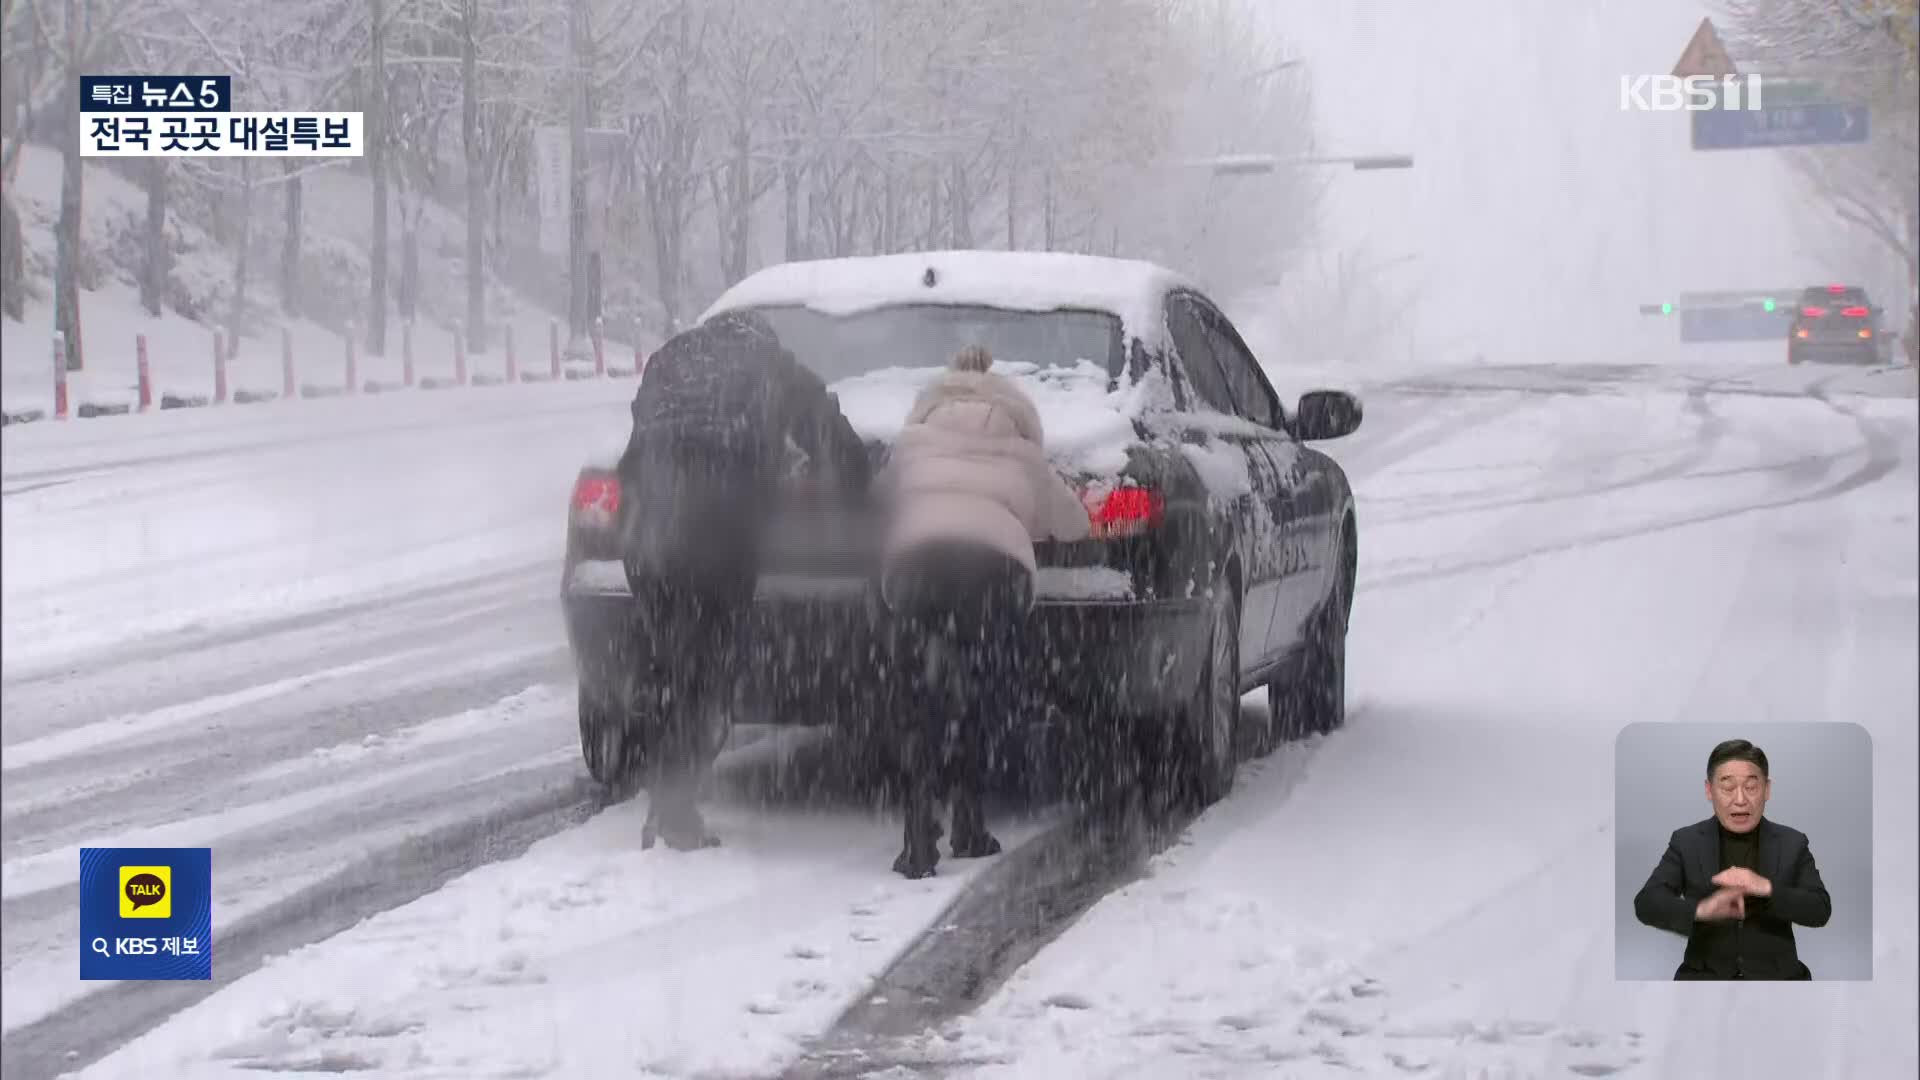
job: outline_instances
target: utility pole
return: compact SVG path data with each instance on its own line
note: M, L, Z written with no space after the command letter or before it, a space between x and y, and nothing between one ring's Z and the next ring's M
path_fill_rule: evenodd
M569 129L569 343L567 351L571 357L587 354L588 313L587 188L588 151L587 140L589 93L588 60L588 0L570 0L569 23L569 49L573 81Z

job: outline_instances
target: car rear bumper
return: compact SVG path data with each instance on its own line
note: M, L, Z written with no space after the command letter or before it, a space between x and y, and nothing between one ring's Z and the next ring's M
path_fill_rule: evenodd
M1795 362L1868 364L1879 363L1880 349L1878 342L1870 340L1843 340L1833 341L1796 341L1789 344L1789 358Z
M1017 675L1034 721L1053 708L1070 717L1154 716L1185 703L1199 680L1210 622L1206 599L1146 600L1051 593L1043 570L1036 603L1021 640L1011 645ZM898 668L889 618L871 596L864 578L762 578L756 599L743 678L751 695L768 704L770 721L797 724L825 723L885 706L895 686L890 673ZM633 600L619 563L581 563L563 584L562 597L569 640L582 684L594 696L610 702L633 701L641 687L672 661L673 642L652 640L658 633Z

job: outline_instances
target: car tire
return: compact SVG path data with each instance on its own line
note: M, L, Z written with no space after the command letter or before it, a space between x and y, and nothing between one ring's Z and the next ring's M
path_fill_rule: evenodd
M1286 743L1298 741L1309 733L1302 721L1302 711L1294 704L1299 698L1298 690L1302 668L1296 667L1292 673L1276 676L1266 685L1268 719L1251 748L1253 757L1265 757Z
M650 736L657 737L639 718L621 715L619 710L597 701L582 687L578 696L578 722L582 758L591 779L616 797L627 797L633 794L648 763L647 747Z
M1308 639L1290 679L1276 679L1268 687L1270 751L1279 744L1339 730L1345 723L1345 676L1346 644L1356 569L1355 548L1344 536L1339 549L1341 562L1332 593L1308 622Z
M613 713L591 697L583 686L578 692L577 706L579 735L582 758L591 779L603 786L613 786L623 779L628 743L626 726L615 722Z
M1239 673L1239 599L1224 584L1216 590L1200 679L1191 697L1160 729L1160 736L1143 742L1140 774L1148 792L1150 809L1159 813L1180 807L1200 811L1225 797L1232 790L1238 761Z

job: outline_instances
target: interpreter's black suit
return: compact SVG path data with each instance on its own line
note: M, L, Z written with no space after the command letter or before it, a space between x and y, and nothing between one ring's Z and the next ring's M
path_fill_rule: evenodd
M1831 903L1804 833L1763 818L1757 830L1757 865L1749 868L1772 883L1771 897L1746 897L1744 919L1702 923L1694 918L1698 903L1718 890L1711 879L1725 868L1722 852L1722 831L1713 818L1676 830L1664 855L1634 899L1635 916L1646 925L1688 936L1684 959L1675 973L1675 980L1714 979L1807 980L1812 974L1798 958L1792 924L1823 927L1831 917Z

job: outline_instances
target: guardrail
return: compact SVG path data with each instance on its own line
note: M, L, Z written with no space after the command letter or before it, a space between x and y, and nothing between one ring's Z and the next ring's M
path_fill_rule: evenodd
M512 327L503 328L504 376L471 372L463 333L457 327L452 338L452 378L417 377L412 324L401 324L401 376L396 383L361 377L360 356L354 326L345 333L339 366L340 382L304 383L299 379L292 333L283 326L280 330L280 384L277 390L235 389L229 372L238 351L238 335L229 330L209 330L211 394L194 394L157 390L152 372L147 334L135 333L135 395L133 401L74 401L64 334L51 335L52 420L146 413L150 411L254 404L280 400L325 398L417 390L433 390L639 376L645 367L645 356L640 346L634 346L631 367L609 364L603 324L597 320L591 334L592 370L564 366L558 320L549 320L549 362L545 371L520 370ZM0 410L0 426L49 419L47 409Z

